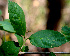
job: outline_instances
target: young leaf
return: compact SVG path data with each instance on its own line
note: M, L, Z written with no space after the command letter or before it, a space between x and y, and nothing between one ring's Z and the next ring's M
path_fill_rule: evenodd
M62 27L61 32L66 35L70 35L70 28L67 27L67 26L63 26L65 27Z
M19 47L17 47L15 46L13 41L7 41L9 42L4 42L1 47L3 52L5 55L6 56L18 56L19 51Z
M20 46L21 48L23 44L23 37L20 36L16 34L15 35L17 38L18 42Z
M28 50L28 46L23 46L21 50L23 52L28 52L29 48Z
M49 30L43 30L39 31L31 35L29 38L31 44L37 47L48 48L58 47L65 43L66 43L66 39L65 39L64 35L63 35L57 31Z
M12 24L6 21L0 21L0 27L4 27L3 28L4 30L9 32L13 32L14 34L15 31L12 25L10 25ZM0 29L1 29L2 28L0 28Z
M22 9L17 3L10 1L9 0L8 7L9 17L10 21L14 28L16 32L16 34L21 35L23 35L24 37L26 30L26 26L25 17L24 13Z

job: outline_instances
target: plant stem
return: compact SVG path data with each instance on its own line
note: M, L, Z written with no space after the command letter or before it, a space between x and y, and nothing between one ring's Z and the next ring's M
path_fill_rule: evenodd
M4 40L6 43L6 32L4 30L3 34L4 32Z

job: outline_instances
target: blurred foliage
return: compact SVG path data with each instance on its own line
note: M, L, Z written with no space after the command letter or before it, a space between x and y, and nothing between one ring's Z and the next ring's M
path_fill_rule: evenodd
M2 11L0 9L0 17L2 15Z
M70 0L66 0L66 4L69 5L70 5Z
M29 9L31 4L32 4L32 0L21 0L20 4L22 5L20 6L24 6L24 8L28 10Z

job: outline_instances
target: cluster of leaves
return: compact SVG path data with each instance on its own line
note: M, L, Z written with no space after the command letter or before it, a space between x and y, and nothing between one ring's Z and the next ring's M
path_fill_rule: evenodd
M24 41L23 41L23 37L22 36L25 36L25 32L26 32L26 22L25 22L25 16L23 11L22 8L16 3L9 0L8 0L8 12L9 12L9 19L6 19L4 21L0 21L0 30L3 30L9 32L9 33L15 33L15 35L17 38L18 39L19 47L16 46L15 44L16 42L13 42L13 41L7 41L7 42L3 42L2 45L0 46L0 50L2 50L0 51L0 55L2 55L2 56L17 56L19 52L19 49L21 49L21 51L25 51L25 52L28 51L28 47L27 46L24 46L22 47ZM21 47L23 48L21 49ZM23 35L21 36L21 35ZM1 14L1 13L0 13Z
M0 21L0 30L3 30L11 33L15 33L15 35L17 38L19 45L19 47L16 46L15 43L16 42L10 41L2 43L2 45L0 47L0 54L3 56L17 56L19 52L19 49L24 52L27 52L28 50L28 46L26 46L24 45L26 40L26 38L24 42L23 40L23 37L21 36L25 36L26 28L25 16L23 11L21 7L16 3L9 0L8 1L8 5L9 19L5 19L4 21ZM66 27L62 27L62 32L61 30L62 34L60 32L52 30L42 30L35 33L31 35L28 39L29 39L31 44L37 47L46 48L52 48L61 46L61 45L66 43L66 42L70 41L69 38L70 40L70 28L69 28L65 26Z

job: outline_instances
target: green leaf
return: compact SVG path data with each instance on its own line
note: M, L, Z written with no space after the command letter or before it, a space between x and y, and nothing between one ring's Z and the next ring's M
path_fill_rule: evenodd
M66 35L70 35L70 28L67 27L67 26L63 26L65 27L62 27L61 32Z
M57 56L52 52L50 52L49 56Z
M23 46L21 50L23 52L28 52L29 48L28 50L28 46Z
M6 21L10 23L11 23L10 20L11 19L4 19L4 21ZM0 26L0 30L4 30L2 26Z
M31 44L37 47L48 48L58 47L65 43L66 43L66 39L65 39L64 35L63 35L57 31L51 30L43 30L39 31L31 35L29 38Z
M9 1L8 6L9 17L10 21L14 28L16 32L16 34L25 36L26 28L25 16L23 11L21 7L16 3L11 1Z
M20 36L16 34L15 35L17 38L18 42L20 46L21 48L23 44L23 37Z
M13 41L7 41L9 42L4 42L1 47L3 52L5 55L6 56L18 56L19 51L19 47L17 47L15 46Z
M11 23L10 20L11 19L4 19L4 21Z
M4 30L2 26L0 26L0 30Z
M65 35L65 37L68 43L70 40L70 35Z
M5 21L0 21L0 27L2 27L3 27L4 30L9 32L13 32L14 33L15 32L13 27L9 22ZM3 29L1 28L0 29Z

